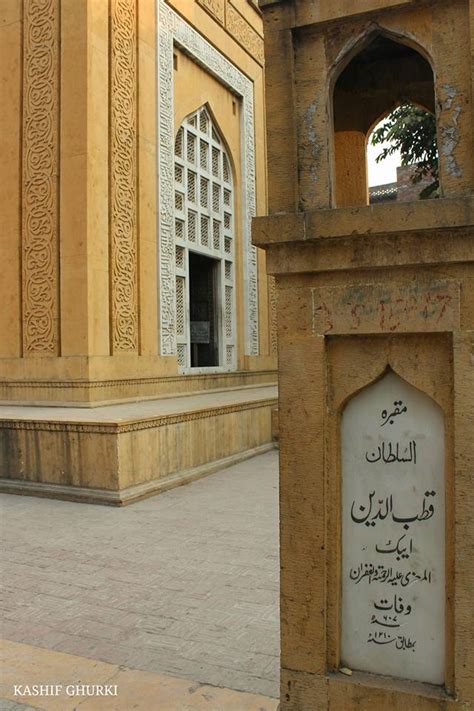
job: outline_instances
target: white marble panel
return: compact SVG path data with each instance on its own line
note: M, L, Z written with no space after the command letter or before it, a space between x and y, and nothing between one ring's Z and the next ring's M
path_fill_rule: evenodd
M434 401L389 370L383 378L362 391L347 404L342 417L342 627L341 631L342 663L349 668L441 685L444 681L445 647L445 456L443 412Z

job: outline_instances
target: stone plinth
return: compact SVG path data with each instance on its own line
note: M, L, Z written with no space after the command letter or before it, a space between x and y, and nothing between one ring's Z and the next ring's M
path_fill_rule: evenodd
M117 505L126 504L143 497L191 481L272 447L272 411L276 403L276 386L249 388L102 407L96 409L0 406L0 488L3 492L45 496Z
M263 40L262 18L255 4L240 0L7 0L0 7L2 114L1 214L2 304L0 311L0 405L18 406L0 432L1 475L16 481L7 490L80 497L121 502L124 488L139 485L151 491L150 481L193 470L271 441L265 408L239 408L239 414L197 418L184 411L181 425L170 421L144 426L141 418L149 400L183 397L182 406L203 394L227 389L233 402L236 390L276 384L276 340L272 284L265 274L264 255L251 245L251 216L266 212ZM206 321L210 341L204 358L193 338L192 323ZM130 402L144 401L131 430L115 423ZM207 293L190 286L203 262L209 273ZM93 430L76 409L94 408L103 429ZM34 408L55 407L45 422ZM98 408L118 405L115 415ZM196 252L206 261L192 264ZM215 444L213 425L221 439Z

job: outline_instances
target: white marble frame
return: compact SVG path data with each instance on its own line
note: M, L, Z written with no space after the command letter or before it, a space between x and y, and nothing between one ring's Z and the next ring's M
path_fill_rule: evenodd
M173 47L177 46L189 55L242 100L242 177L242 248L244 281L245 355L258 355L258 305L257 252L251 241L251 220L255 213L256 200L255 195L254 98L253 83L162 0L157 0L157 74L158 86L157 97L158 143L157 157L158 169L158 207L157 211L158 253L159 312L160 322L160 353L167 356L176 354L174 198L174 130L173 65Z

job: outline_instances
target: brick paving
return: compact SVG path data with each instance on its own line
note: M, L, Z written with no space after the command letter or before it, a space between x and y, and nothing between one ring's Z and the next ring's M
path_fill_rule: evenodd
M1 577L4 586L0 603L3 638L146 671L167 673L202 683L278 697L278 520L277 451L271 451L201 480L120 509L101 506L9 495L0 496L2 540Z

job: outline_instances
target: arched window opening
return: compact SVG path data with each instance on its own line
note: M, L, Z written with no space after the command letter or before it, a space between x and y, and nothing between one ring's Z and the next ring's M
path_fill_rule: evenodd
M369 136L367 146L367 158L369 178L369 195L371 204L389 201L407 202L415 200L439 197L439 182L438 153L436 137L436 120L433 114L409 101L397 107L376 126Z
M430 64L422 54L413 48L382 34L376 34L352 59L341 73L334 86L333 101L334 135L334 200L337 207L365 205L369 204L367 157L367 141L369 135L382 116L386 116L397 107L408 105L422 107L431 114L435 114L435 97L433 72Z
M175 142L175 161L174 168L175 190L176 298L176 320L178 365L182 368L235 367L235 333L234 198L231 164L219 132L208 110L203 107L186 118L178 130Z

